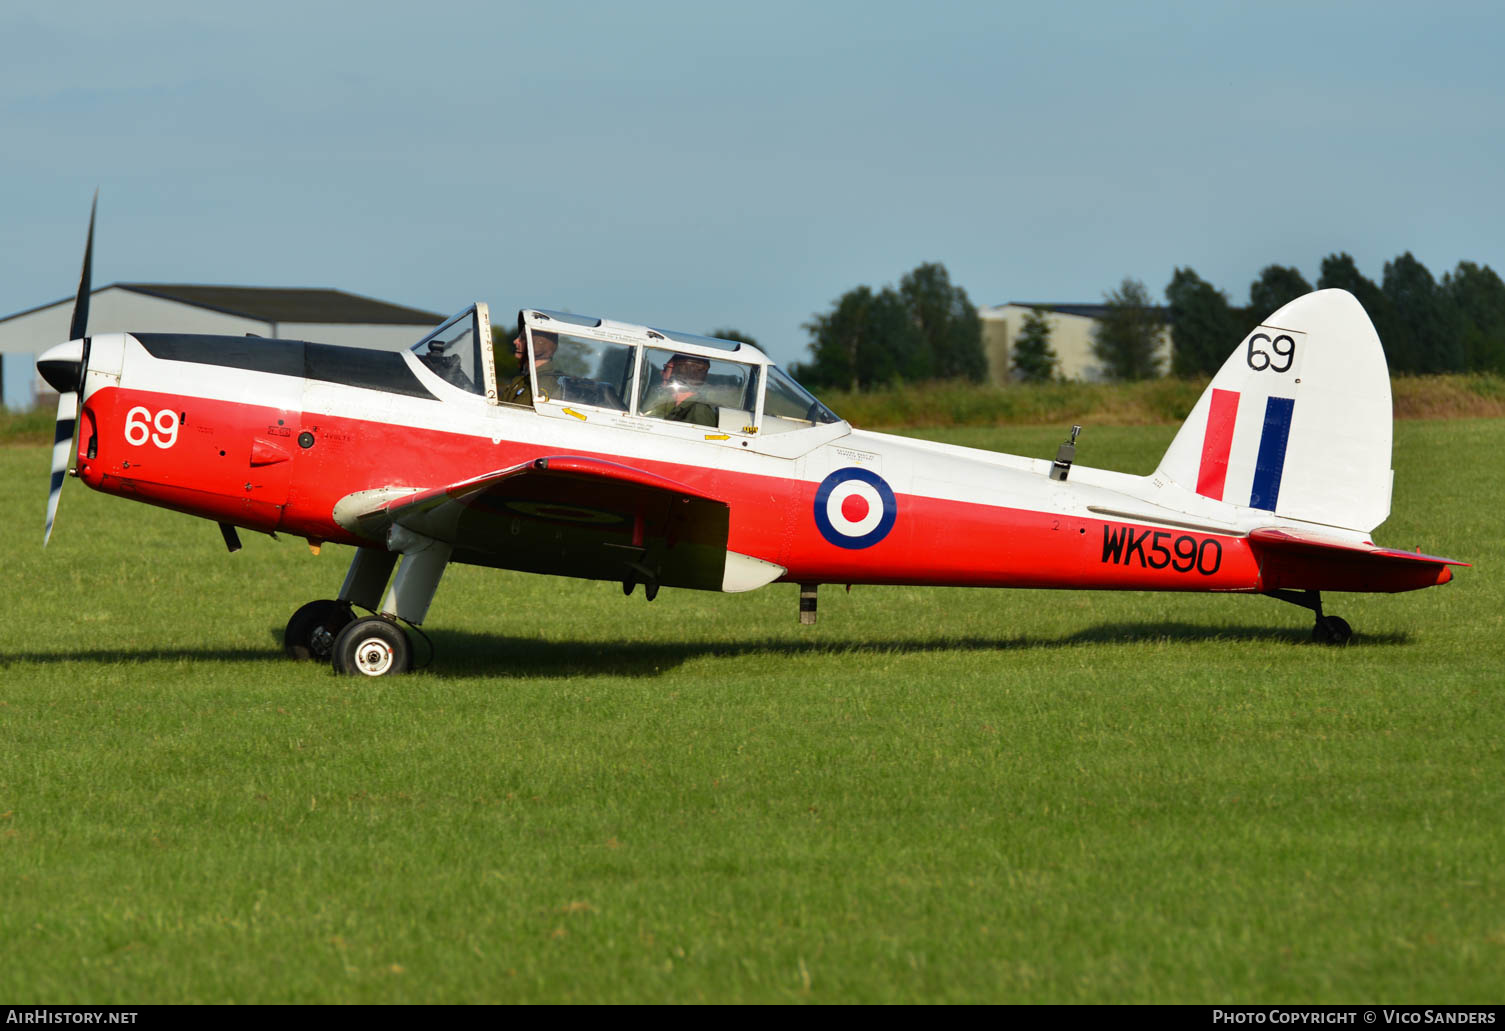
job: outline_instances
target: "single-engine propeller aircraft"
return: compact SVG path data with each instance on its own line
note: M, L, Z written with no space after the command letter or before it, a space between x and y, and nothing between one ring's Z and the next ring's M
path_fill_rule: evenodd
M800 620L812 623L820 583L1238 592L1271 596L1314 610L1316 640L1345 643L1351 628L1322 610L1321 591L1401 592L1449 582L1455 560L1375 546L1370 532L1390 514L1392 410L1387 367L1376 331L1357 300L1343 290L1318 290L1284 306L1248 335L1206 389L1153 474L1140 476L1074 466L1075 427L1053 462L854 430L751 345L533 308L519 313L522 378L500 384L487 305L475 303L401 353L278 339L150 333L87 334L94 221L93 212L69 339L44 353L36 366L60 396L44 542L51 534L62 482L77 437L76 476L94 489L216 521L231 552L240 547L236 527L356 548L338 596L299 607L287 624L284 647L292 657L328 659L337 671L383 677L410 668L410 641L399 622L422 624L446 565L457 562L639 585L651 601L662 586L741 593L778 581L800 584Z

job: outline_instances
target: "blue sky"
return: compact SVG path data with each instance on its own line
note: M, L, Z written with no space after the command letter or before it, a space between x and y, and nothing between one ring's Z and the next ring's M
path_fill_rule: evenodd
M921 261L942 261L979 306L1013 300L1096 301L1128 275L1160 294L1176 265L1189 265L1241 302L1262 266L1293 263L1314 281L1323 255L1346 249L1377 280L1384 262L1409 249L1438 276L1464 258L1504 269L1505 5L1481 3L781 3L419 3L397 6L271 2L225 5L144 0L131 4L62 1L6 6L0 14L0 184L0 316L70 295L76 284L91 191L101 189L95 280L335 287L447 313L481 299L503 318L522 305L568 309L698 332L729 325L755 335L779 361L799 360L808 338L800 325L857 283L890 284Z

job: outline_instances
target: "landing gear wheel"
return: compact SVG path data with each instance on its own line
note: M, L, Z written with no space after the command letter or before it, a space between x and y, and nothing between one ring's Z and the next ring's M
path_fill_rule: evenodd
M411 648L406 634L400 626L385 618L377 616L358 619L346 626L334 641L331 658L334 670L338 673L378 677L404 673L410 668Z
M1341 617L1331 616L1322 616L1317 618L1313 631L1313 640L1318 643L1334 645L1346 645L1352 637L1352 630L1349 624Z
M348 603L336 600L320 600L308 603L299 608L288 621L284 634L284 649L292 659L328 661L332 654L335 639L342 629L356 618Z

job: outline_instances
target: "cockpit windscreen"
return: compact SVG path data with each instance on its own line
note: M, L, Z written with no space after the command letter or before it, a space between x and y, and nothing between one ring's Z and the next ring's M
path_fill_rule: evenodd
M420 362L447 382L461 389L477 394L485 394L481 361L479 332L475 312L472 308L446 322L410 348Z

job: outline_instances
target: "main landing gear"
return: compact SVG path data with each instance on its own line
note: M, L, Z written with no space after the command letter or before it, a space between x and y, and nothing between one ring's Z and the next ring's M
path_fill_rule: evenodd
M1285 589L1266 592L1271 597L1307 608L1314 612L1315 622L1312 633L1312 638L1315 643L1334 645L1347 645L1352 637L1353 632L1349 624L1342 617L1324 615L1319 591L1313 590L1300 591Z
M357 618L349 602L330 599L311 602L298 609L288 622L284 636L284 649L293 659L329 662L337 672L378 676L408 671L411 667L411 645L404 630L393 619L383 616Z
M358 548L337 599L314 601L299 608L288 621L284 637L284 648L291 658L328 661L337 673L378 677L404 673L412 668L412 645L399 620L415 626L423 621L451 552L451 546L394 525L387 534L387 549ZM357 618L356 607L374 611L375 615Z

